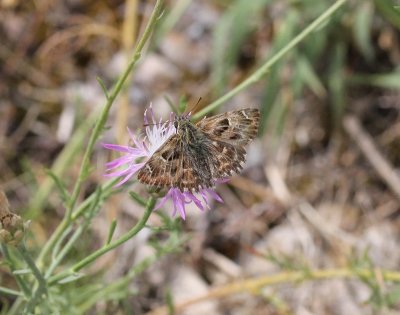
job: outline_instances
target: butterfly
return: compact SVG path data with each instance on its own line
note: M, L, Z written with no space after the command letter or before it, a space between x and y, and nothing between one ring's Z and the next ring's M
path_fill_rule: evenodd
M259 109L247 108L240 110L232 111L209 117L204 118L196 123L190 122L190 115L177 116L174 121L176 131L149 159L139 171L137 177L140 182L160 188L178 188L182 192L188 191L197 192L202 189L214 187L217 181L221 180L241 171L246 157L245 147L258 133L260 114Z

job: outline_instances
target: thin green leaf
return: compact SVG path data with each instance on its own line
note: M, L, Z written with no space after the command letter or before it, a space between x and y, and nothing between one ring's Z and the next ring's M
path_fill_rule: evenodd
M147 202L148 201L144 199L135 192L134 191L130 191L129 194L132 199L138 204L141 206L145 206Z
M63 202L68 202L70 196L67 189L66 190L66 186L64 183L51 169L47 169L46 172L53 180L61 195L61 200L62 198Z
M107 239L106 244L107 245L109 245L111 241L115 231L117 224L116 218L115 220L114 218L110 225Z
M376 7L387 20L398 29L400 29L400 16L399 12L394 5L394 1L380 0L375 0L374 2Z
M57 282L57 283L62 284L73 282L84 277L84 274L82 273L74 273L58 281Z
M31 270L26 268L27 269L22 269L14 270L12 273L15 275L23 275L32 273L32 271Z
M168 312L168 314L172 314L171 315L176 313L174 305L173 295L171 291L172 290L167 290L166 295L166 301Z
M14 290L4 287L0 286L0 293L2 293L15 296L23 296L22 292Z
M326 93L326 90L317 74L308 59L301 55L298 55L296 59L297 70L299 75L300 75L303 80L302 80L315 94L321 98L325 97Z
M171 11L166 14L163 14L159 19L161 18L161 22L158 28L154 37L155 38L154 42L157 43L163 38L165 34L172 30L173 28L179 20L186 10L192 1L193 0L177 0L174 4L171 9Z
M348 83L356 85L367 85L384 88L389 89L400 89L400 71L398 72L394 72L382 74L372 74L374 75L366 74L357 74L351 75L348 79Z
M186 110L188 106L187 100L185 96L181 96L180 100L179 101L179 109L178 113L181 114L185 112L186 112Z
M343 42L338 42L334 48L329 71L328 78L328 86L330 95L332 100L330 104L331 108L333 123L333 129L338 130L341 122L342 116L344 112L345 100L345 77L344 73L345 53L345 46Z
M222 93L226 85L228 76L237 60L244 42L249 35L257 27L257 21L261 19L263 9L271 0L235 0L231 5L221 19L214 32L213 41L212 72L211 76L214 94L218 95Z
M279 116L282 114L278 112L282 109L277 104L278 97L280 89L279 86L280 82L281 64L283 62L277 62L271 69L267 80L266 81L266 87L264 95L263 95L261 111L260 134L263 134L266 129L269 122L276 122L272 114L274 113ZM289 10L284 21L282 21L282 26L275 39L270 55L272 56L289 42L292 38L297 26L299 19L297 12ZM276 107L277 112L273 111Z
M174 103L169 96L165 95L164 98L169 105L172 110L174 113L178 113L179 111L176 107Z
M60 237L56 244L55 245L51 253L52 260L55 260L56 258L56 257L60 251L62 245L71 231L72 231L72 226L70 226L66 228L66 229Z
M374 57L374 50L373 46L371 42L371 28L373 24L373 8L371 2L367 1L362 3L355 12L354 21L353 32L356 44L357 44L361 52L368 61L371 61Z
M396 285L389 291L391 292L387 293L386 300L387 300L389 305L392 307L399 303L400 301L400 285Z
M98 82L103 91L104 95L105 95L106 99L110 99L109 98L108 90L105 84L101 78L100 77L96 77L96 79Z

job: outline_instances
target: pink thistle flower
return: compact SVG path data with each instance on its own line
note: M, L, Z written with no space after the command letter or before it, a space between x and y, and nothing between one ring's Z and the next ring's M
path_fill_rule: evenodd
M169 122L162 122L161 120L157 123L151 106L150 104L149 112L146 110L144 114L145 130L146 134L143 138L135 136L128 128L128 132L133 145L134 146L127 146L111 144L103 144L103 147L108 149L125 153L125 155L110 162L106 163L106 177L116 177L123 176L123 178L117 185L117 187L125 183L144 166L146 162L161 145L172 135L176 132L175 128L173 125L172 113ZM123 170L111 171L120 168L121 166L125 166ZM152 123L149 123L148 115L149 115Z
M174 122L175 114L171 112L169 121L163 123L161 118L157 123L151 104L149 109L145 111L144 116L145 131L146 135L137 137L128 129L129 135L133 145L102 144L104 148L124 153L124 155L110 162L106 163L106 177L122 177L122 179L116 186L120 186L126 182L131 178L145 165L147 161L176 131L173 122ZM173 203L174 208L173 217L177 212L184 220L186 217L186 205L193 202L202 212L206 208L210 210L211 198L222 203L223 201L219 195L210 188L202 189L198 192L194 193L189 191L181 192L179 188L171 187L163 198L156 205L155 210L159 209L170 199Z

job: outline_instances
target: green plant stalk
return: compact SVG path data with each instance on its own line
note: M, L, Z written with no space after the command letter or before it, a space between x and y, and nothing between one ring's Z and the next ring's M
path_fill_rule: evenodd
M36 279L38 284L38 288L30 299L26 307L26 313L30 314L36 305L38 301L43 295L47 295L47 284L45 279L28 252L24 244L20 244L17 248L19 252L27 264L27 265L32 272Z
M64 258L75 243L79 238L85 229L85 227L83 226L79 226L75 231L70 239L69 239L67 243L57 255L53 260L50 265L47 269L45 274L45 278L48 279L54 270L60 263L63 258Z
M57 227L50 237L48 241L44 246L37 259L36 263L39 268L43 268L43 259L47 254L59 241L63 236L65 232L69 227L71 223L63 219L62 221ZM93 193L79 205L77 209L73 212L72 216L71 221L77 220L90 206L97 194ZM103 191L102 199L104 199L111 193L113 188L119 179L115 178L106 183L102 185L102 193Z
M32 295L32 293L24 279L19 275L15 274L14 275L14 276L25 297L28 298ZM12 272L13 271L17 270L15 268L16 264L15 263L11 257L7 247L5 244L1 244L1 250L5 259L9 265Z
M59 253L62 249L61 249L66 239L71 232L73 228L73 227L72 223L64 232L62 236L58 239L58 241L53 248L51 255L51 259L54 260L55 260Z
M179 20L189 5L191 4L192 0L179 0L174 3L174 4L171 10L168 15L163 21L158 29L156 33L155 38L156 43L157 43L162 39L164 35L170 31Z
M70 199L68 203L66 213L63 219L52 236L43 248L38 258L38 265L41 266L44 258L52 249L63 232L71 223L76 202L80 193L82 184L86 178L88 168L89 170L90 159L94 146L103 129L107 119L109 111L114 101L122 89L124 84L141 55L143 49L145 44L150 37L160 15L162 6L162 0L157 0L151 16L142 36L137 45L134 51L133 56L124 72L115 85L110 94L107 94L107 98L106 103L92 132L85 152L77 180Z
M82 235L89 225L95 209L99 206L102 189L100 188L93 193L94 197L89 204L90 208L88 211L88 215L85 219L84 223L79 225L79 227L75 230L73 234L69 239L67 243L65 244L61 250L59 250L60 244L66 236L65 232L53 248L52 255L52 261L46 272L45 277L47 279L50 277L55 268L59 265L62 260L68 253L79 238L81 234ZM72 230L71 224L65 231L66 232Z
M37 280L39 285L43 288L45 294L46 292L47 294L46 286L46 282L42 274L36 265L26 248L24 244L22 244L16 248L18 249L18 250L21 255L27 264L27 265Z
M118 239L104 246L91 254L79 262L73 265L70 269L60 273L54 276L49 279L49 283L50 285L68 276L77 272L89 264L96 260L101 256L119 246L129 240L144 228L155 206L157 199L153 197L150 197L147 203L145 210L142 217L133 228L126 233Z
M176 242L175 240L171 240L172 236L166 243L164 247L153 255L144 259L140 262L131 268L129 272L123 277L103 287L96 293L95 293L87 300L79 306L80 313L84 313L92 307L96 302L100 300L104 301L107 297L111 293L128 286L134 277L142 273L146 270L163 256L167 254L172 252L182 244L182 242Z
M329 18L341 7L348 1L346 0L338 0L329 8L308 26L298 35L294 38L284 47L280 50L270 59L249 77L233 89L201 110L192 116L193 120L197 120L202 118L211 111L221 106L224 102L228 100L254 83L258 82L263 76L267 74L271 67L279 61L283 57L293 48L325 22Z
M83 159L78 178L73 190L70 201L68 205L66 216L67 220L70 220L83 183L86 178L88 169L90 164L90 159L94 146L102 131L107 120L110 108L123 87L125 82L128 78L140 57L145 44L149 38L161 13L162 1L158 0L157 1L145 30L135 49L133 56L124 72L115 85L110 94L108 94L106 103L90 137Z
M73 212L72 217L72 222L76 220L84 214L91 205L96 197L96 192L94 192L78 206L76 210ZM120 181L120 178L115 178L111 180L102 185L101 188L102 193L100 198L100 202L106 199L110 195L119 191L115 189L115 185Z

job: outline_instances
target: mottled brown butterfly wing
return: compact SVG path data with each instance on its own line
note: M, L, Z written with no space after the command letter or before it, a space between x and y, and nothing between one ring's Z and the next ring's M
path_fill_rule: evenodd
M183 155L181 149L179 136L175 134L168 139L150 158L138 173L137 178L143 183L153 186L162 187L169 186L173 186L180 165L180 161Z
M214 139L232 144L236 146L243 146L256 137L258 130L260 117L260 113L258 109L248 108L240 110L223 113L207 118L205 118L196 123L196 126L200 128L205 133Z
M203 158L200 162L198 156L194 153L189 144L182 140L179 134L175 134L168 139L151 157L139 171L137 177L140 182L157 187L176 187L183 191L197 191L202 188L212 187L212 181L211 174L206 175L207 171L201 171L207 168L204 153Z
M234 173L239 173L241 170L245 161L246 153L244 146L257 135L259 125L260 113L258 109L253 109L249 108L241 110L228 112L200 120L196 125L198 127L213 140L210 149L210 154L213 158L213 163L210 165L213 170L213 178L224 178L230 176Z
M235 173L239 173L243 167L245 160L246 156L246 152L244 148L239 146L235 146L226 142L215 140L213 140L209 146L210 158L209 164L212 174L214 180L227 178Z
M203 119L195 125L186 118L178 118L177 133L170 137L152 156L138 174L139 181L157 187L176 187L183 191L198 191L203 188L213 187L216 180L228 177L240 171L245 161L245 145L257 135L260 115L258 109L244 109L242 110L229 112Z

